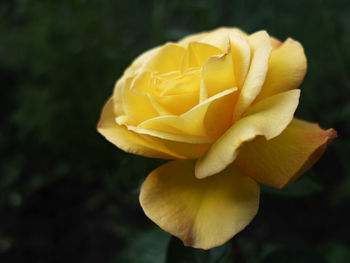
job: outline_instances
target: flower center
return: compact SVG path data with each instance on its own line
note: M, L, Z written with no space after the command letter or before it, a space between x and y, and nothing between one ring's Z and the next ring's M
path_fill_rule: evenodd
M153 80L155 93L159 96L168 96L184 94L190 93L199 92L200 80L200 73L199 69L191 69L182 73L179 71L175 71L164 74L156 75Z

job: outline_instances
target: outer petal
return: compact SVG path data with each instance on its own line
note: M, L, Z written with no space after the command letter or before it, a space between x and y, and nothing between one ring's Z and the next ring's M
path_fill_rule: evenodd
M230 46L232 54L232 60L235 76L236 81L239 88L242 88L245 79L250 65L250 60L251 52L249 44L247 41L245 36L241 34L237 33L238 34L231 34L230 37Z
M248 225L257 213L259 202L259 185L253 180L241 172L238 168L233 165L219 174L210 178L200 180L194 177L194 160L187 161L178 161L170 162L153 171L146 179L141 189L140 198L141 205L146 215L157 224L166 231L180 238L186 246L191 246L196 248L209 249L224 243Z
M177 42L178 44L184 47L186 47L192 42L201 42L199 41L205 37L205 36L209 34L210 33L206 31L198 33L192 34L191 34L181 39Z
M108 100L103 109L100 120L97 127L98 131L109 141L116 145L119 148L127 152L154 158L173 159L175 158L180 159L196 158L202 155L206 151L210 144L195 144L183 143L165 140L147 135L139 134L129 130L124 125L118 125L115 121L115 115L113 111L113 100L112 98Z
M269 140L279 135L287 126L291 122L299 100L300 90L291 90L268 98L256 104L247 112L246 116L237 121L230 129L215 142L206 154L197 161L196 168L196 178L202 178L216 174L224 169L235 160L242 144L253 139L258 135L263 135L268 140Z
M327 146L333 139L337 137L337 132L333 129L323 130L316 124L300 120L294 119L286 129L278 136L273 139L268 141L264 137L259 137L243 146L235 162L244 172L260 183L274 187L281 188L296 179L307 170L321 157Z
M147 91L151 78L149 72L142 72L127 78L123 77L117 82L113 92L114 110L117 116L122 116L123 121L131 125L136 125L141 122L147 119L159 116L159 112L157 111L149 97L144 91Z
M157 148L163 150L161 151L154 149L155 145L148 141L144 139L135 133L129 131L123 126L117 125L114 120L115 116L113 112L113 100L109 99L105 105L102 112L100 120L96 129L111 142L124 151L155 158L163 158L167 159L171 158L173 154L169 151L163 147L158 146Z
M290 38L288 38L284 43L275 49L271 52L271 56L269 62L269 69L262 90L257 99L257 101L265 98L272 95L285 91L297 88L303 80L306 73L307 65L306 59L302 45L298 42Z
M234 34L238 33L246 37L246 33L241 30L237 28L230 28L222 27L215 30L191 35L182 39L178 42L178 44L185 47L190 43L194 41L208 44L216 47L222 50L222 52L226 52L228 47L228 43L227 40L229 39L229 35L233 33Z
M183 142L192 144L211 143L211 139L205 137L193 135L187 134L189 135L184 135L176 133L172 133L155 130L154 129L140 128L136 126L131 126L127 125L126 127L131 131L133 131L139 134L144 134L149 135L163 139L179 142ZM118 124L118 119L116 119L116 120Z
M126 114L122 116L125 123L132 125L136 125L148 119L153 118L159 116L159 114L153 105L148 95L131 89L125 88L123 94L124 92L123 99L123 107L125 110Z
M233 119L235 121L239 119L241 115L245 112L252 102L253 102L260 92L264 83L267 71L268 71L268 62L270 55L271 49L272 49L271 45L270 38L266 31L259 31L249 36L248 41L252 50L252 59L251 64L239 96L236 106Z
M162 47L155 47L151 49L144 52L137 57L133 62L125 71L124 76L127 77L131 76L137 72L156 54L158 53L161 48Z
M281 45L282 45L282 42L278 39L273 37L272 36L270 40L271 44L273 50L277 48Z

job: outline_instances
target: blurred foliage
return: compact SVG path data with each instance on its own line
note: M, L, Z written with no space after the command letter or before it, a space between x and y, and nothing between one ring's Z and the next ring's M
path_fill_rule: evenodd
M310 175L313 172L309 171L309 175L310 176L303 176L299 179L293 183L288 185L282 189L278 189L270 187L263 185L261 187L261 191L266 194L276 195L288 197L306 197L310 195L315 194L322 191L324 189L323 185L319 182L317 177L315 176Z
M12 0L0 2L0 74L1 78L0 171L0 262L151 262L155 263L196 262L315 262L344 263L350 260L349 243L350 163L350 5L348 0L299 0L281 1L267 0L213 1L138 0L118 1L77 0L45 1ZM281 39L291 36L303 43L308 59L308 73L302 86L302 98L297 116L320 123L322 127L333 127L338 130L340 138L333 142L319 163L303 178L281 191L264 188L261 203L261 210L253 223L226 245L209 251L186 248L176 239L154 226L143 214L138 203L138 189L145 176L162 162L125 154L106 141L96 133L95 127L103 104L111 93L115 82L129 63L141 52L169 40L176 40L189 33L211 29L222 25L239 27L250 33L264 28L272 35Z
M224 263L232 261L232 244L228 243L210 250L194 249L195 248L184 247L182 242L178 238L172 237L169 243L167 254L167 258L166 263L199 263L203 262L210 263Z

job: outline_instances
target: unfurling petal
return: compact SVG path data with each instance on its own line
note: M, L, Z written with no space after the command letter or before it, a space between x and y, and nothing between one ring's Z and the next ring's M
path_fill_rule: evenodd
M232 114L233 110L232 103L235 97L236 88L231 88L213 96L199 104L187 112L179 116L162 116L147 120L137 126L139 128L186 136L190 136L192 135L211 139L215 139L225 131L232 123Z
M238 120L241 116L248 108L258 95L262 89L268 69L268 61L270 56L271 48L272 50L269 34L265 31L260 31L253 34L248 37L248 41L252 51L252 59L251 64L242 88L241 89L236 106L233 117L234 121Z
M230 28L222 27L210 32L204 32L192 35L184 38L179 41L178 44L182 46L187 47L189 43L194 42L199 42L211 45L221 49L222 52L226 52L228 47L228 39L231 34L239 34L243 36L247 36L247 34L238 28Z
M109 99L106 103L103 109L100 120L98 124L97 129L107 139L118 147L125 151L142 155L150 157L159 158L171 158L170 152L162 152L157 149L155 150L152 144L142 138L137 134L129 131L126 127L116 124L115 120L115 116L113 112L113 99Z
M161 48L162 47L156 47L146 51L138 56L129 67L125 70L124 77L129 77L133 75L141 69L151 58L157 54Z
M204 143L189 143L166 140L148 135L140 134L127 129L125 125L118 125L115 120L116 117L113 111L113 100L111 97L104 106L97 129L106 139L121 149L127 152L149 157L167 159L179 159L196 158L202 155L208 148L210 144Z
M284 43L275 49L271 52L271 56L269 62L269 67L265 82L261 91L259 95L256 100L258 101L265 98L276 94L282 92L293 89L298 88L305 76L307 67L307 62L302 45L298 42L290 38L288 38Z
M174 43L168 43L158 49L153 56L149 58L147 62L143 65L144 68L151 71L159 73L159 74L178 70L181 66L182 58L185 52L185 49L179 45L178 45Z
M271 44L273 50L278 48L282 43L279 39L273 37L272 36L270 40Z
M176 161L170 162L154 170L146 179L141 189L140 198L141 205L146 215L157 224L166 231L176 236L182 240L186 246L191 246L196 248L209 249L224 243L248 225L257 213L259 202L259 185L252 179L241 172L236 166L232 165L217 175L206 179L197 179L194 174L194 160L187 160L185 161Z
M251 50L249 44L244 35L237 33L230 35L230 50L232 54L232 62L234 70L235 76L236 81L239 88L242 88L245 79L249 69L250 63Z
M277 136L286 128L293 118L293 116L299 101L300 90L292 90L272 96L256 104L239 120L221 136L205 154L197 161L196 168L196 178L202 178L216 174L224 169L236 159L240 148L244 143L253 139L259 135L263 135L268 140L269 140Z
M222 51L214 46L209 45L204 43L196 42L193 42L189 43L182 60L182 64L181 67L182 71L184 71L189 68L199 68L206 60L212 56L217 55L222 53Z
M166 111L159 115L180 115L188 111L199 103L200 75L200 69L196 70L190 70L176 77L168 79L163 80L158 86L159 93L149 92L149 95L152 100Z
M226 90L232 88L236 86L232 61L232 54L230 50L228 53L221 55L217 55L209 58L203 65L201 69L201 74L200 101L203 101L208 98Z
M296 179L307 170L321 157L327 146L333 139L337 137L337 133L333 129L323 130L316 124L300 120L294 119L286 129L278 136L268 141L264 137L259 137L243 146L235 162L246 174L250 176L258 182L272 187L281 188Z

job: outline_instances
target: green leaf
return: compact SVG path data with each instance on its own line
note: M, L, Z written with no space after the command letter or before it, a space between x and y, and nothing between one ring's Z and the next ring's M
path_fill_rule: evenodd
M210 263L224 263L229 262L231 256L231 244L227 243L221 246L208 250L197 249L184 246L182 242L178 238L172 237L169 244L168 248L167 259L166 263L199 263L203 262Z
M330 242L320 247L319 252L320 250L320 254L322 254L327 261L329 263L348 263L350 258L350 248L340 243L336 242Z
M283 196L288 197L304 197L321 192L323 189L323 187L320 182L317 181L314 177L310 176L304 176L299 179L291 184L282 189L277 189L262 185L261 188L262 192L267 194Z
M131 244L127 250L123 252L121 256L117 260L111 262L139 263L165 263L167 247L169 240L170 235L162 230L160 228L156 227L144 233L140 236Z
M313 251L301 249L285 248L281 249L279 249L267 255L262 261L262 263L326 263L326 261L321 258L315 253Z

